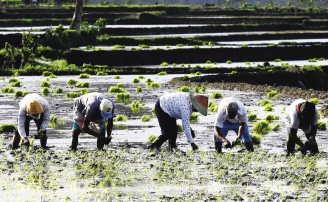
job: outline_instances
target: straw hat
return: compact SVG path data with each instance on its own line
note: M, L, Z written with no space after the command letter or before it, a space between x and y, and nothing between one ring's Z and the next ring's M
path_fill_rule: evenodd
M208 108L208 97L203 95L195 95L191 93L190 94L190 99L193 105L197 110L197 111L201 113L202 115L207 116Z
M43 108L40 102L39 101L34 99L34 100L29 101L27 105L27 113L31 115L33 115L40 114L44 112Z

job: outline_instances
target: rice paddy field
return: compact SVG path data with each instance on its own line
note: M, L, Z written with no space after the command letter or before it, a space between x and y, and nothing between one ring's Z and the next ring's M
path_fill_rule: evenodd
M147 12L132 16L136 8L119 8L101 10L86 8L86 17L91 23L101 17L107 18L107 23L98 34L97 43L81 44L67 48L50 46L38 49L43 53L35 56L33 65L23 68L2 68L0 83L0 163L0 187L1 201L241 201L328 201L328 142L326 125L328 119L327 40L327 29L324 19L326 12L316 13L278 14L274 12L225 12L211 8L205 11L183 7L163 12L158 16L149 16ZM195 141L200 150L192 151L183 132L179 132L177 143L178 149L169 152L167 142L158 151L146 149L151 137L160 135L160 128L153 110L155 103L161 95L174 92L195 92L208 96L210 101L208 117L195 112L191 118L191 125L196 135ZM74 96L75 97L90 92L102 92L115 101L115 117L111 143L101 151L96 150L96 138L86 134L80 134L78 151L70 151ZM285 108L297 98L303 98L315 103L320 113L320 126L316 137L320 152L315 155L309 153L303 156L299 150L294 155L286 156L286 145ZM230 96L238 97L244 104L248 114L248 123L255 147L255 152L248 152L241 143L231 149L223 149L222 155L215 152L213 138L217 108L222 98ZM51 108L51 119L48 130L48 150L41 149L39 140L34 138L36 131L35 123L31 122L30 140L32 144L29 148L22 146L14 151L10 149L13 134L11 126L17 126L18 104L26 93L39 93L47 99ZM18 21L16 17L20 15L15 9L5 11L0 22L0 44L4 51L4 40L17 47L23 33L29 30L31 35L42 37L51 26L47 20ZM57 12L54 22L62 20L64 30L68 28L70 12L64 9L50 12ZM50 13L37 9L27 15L46 17ZM227 137L231 142L238 136L230 131ZM305 142L305 135L298 131L300 138ZM156 11L164 8L155 6Z

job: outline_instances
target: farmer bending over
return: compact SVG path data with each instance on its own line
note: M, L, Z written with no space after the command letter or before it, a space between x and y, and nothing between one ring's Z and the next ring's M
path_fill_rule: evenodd
M215 149L218 153L222 153L222 143L224 143L225 148L232 148L232 144L226 138L228 131L233 130L237 134L236 143L239 138L244 143L248 151L254 151L252 140L250 136L247 123L248 119L246 110L242 102L236 98L232 97L227 97L222 99L219 105L217 116L215 123L214 130L214 139Z
M190 126L190 117L193 112L199 112L205 116L207 115L208 101L208 97L201 95L193 95L195 94L180 92L182 93L173 93L164 95L160 97L157 101L155 105L155 110L157 117L161 130L161 134L156 141L148 147L152 149L155 148L159 149L164 142L169 139L169 149L171 150L177 147L176 142L178 130L176 120L181 118L184 132L193 150L199 149L198 147L194 142L193 138L195 137L194 133Z
M97 148L102 151L104 144L109 144L111 140L111 136L113 125L114 104L112 100L106 96L100 93L89 93L79 97L75 99L74 104L74 119L72 135L72 143L70 147L73 151L77 149L78 141L78 137L81 132L87 133L97 138ZM108 121L107 127L105 130L105 119L109 120ZM107 138L105 138L106 131L107 129Z
M313 153L318 153L318 146L315 137L317 132L317 128L318 118L319 117L318 112L314 104L307 101L303 99L296 99L291 105L286 108L286 120L288 136L287 143L287 149L288 155L292 154L295 150L295 144L299 144L302 154L306 154L307 150L309 150ZM297 136L297 132L299 128L304 132L306 137L308 140L304 145L302 141Z
M23 144L29 147L30 143L28 138L29 134L29 129L31 119L36 123L38 134L35 138L40 138L40 143L42 148L46 149L47 139L46 130L48 126L50 118L50 107L48 101L41 96L37 94L31 93L33 94L28 94L21 100L19 104L18 123L17 131L14 132L12 147L13 150L19 148L19 144L22 137L23 141Z

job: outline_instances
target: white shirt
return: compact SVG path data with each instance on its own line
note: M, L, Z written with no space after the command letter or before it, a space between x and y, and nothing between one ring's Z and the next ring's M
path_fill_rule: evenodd
M286 112L285 113L286 117L286 121L287 127L295 129L298 129L300 125L300 118L298 117L297 110L297 106L301 103L306 102L306 100L304 99L297 99L290 105L286 108ZM315 114L314 119L312 123L312 125L317 125L319 116L318 113L317 108L315 108Z
M232 97L226 97L220 101L218 110L217 117L215 121L215 126L222 128L223 126L223 122L227 120L228 121L233 123L246 122L248 121L247 113L245 108L243 104L239 99ZM236 116L234 119L230 119L227 114L226 109L230 102L235 102L237 103L239 108Z
M181 119L182 121L183 129L188 140L188 143L193 143L193 139L191 135L190 124L190 117L192 113L192 103L190 99L190 94L188 93L181 92L179 93L173 93L161 96L160 99L160 105L163 111L165 112L172 117L177 119Z
M30 101L35 99L39 101L41 104L43 108L43 121L40 128L45 130L48 126L50 119L50 107L48 101L43 98L43 97L37 94L33 93L32 94L28 94L21 100L19 104L18 123L18 131L20 135L22 138L26 137L25 126L25 122L27 114L27 105L29 102Z

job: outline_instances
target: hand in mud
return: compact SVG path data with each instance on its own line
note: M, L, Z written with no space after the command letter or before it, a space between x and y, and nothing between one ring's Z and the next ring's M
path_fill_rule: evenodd
M191 146L194 151L198 149L198 147L195 143L191 143Z
M113 137L109 136L105 138L104 143L105 144L107 145L111 142L112 138Z
M307 152L307 149L305 145L304 144L301 148L301 152L304 156Z
M23 140L23 145L27 146L28 148L30 146L30 142L28 138L26 136Z
M227 149L228 148L232 148L232 146L229 140L226 140L224 143L224 147Z

